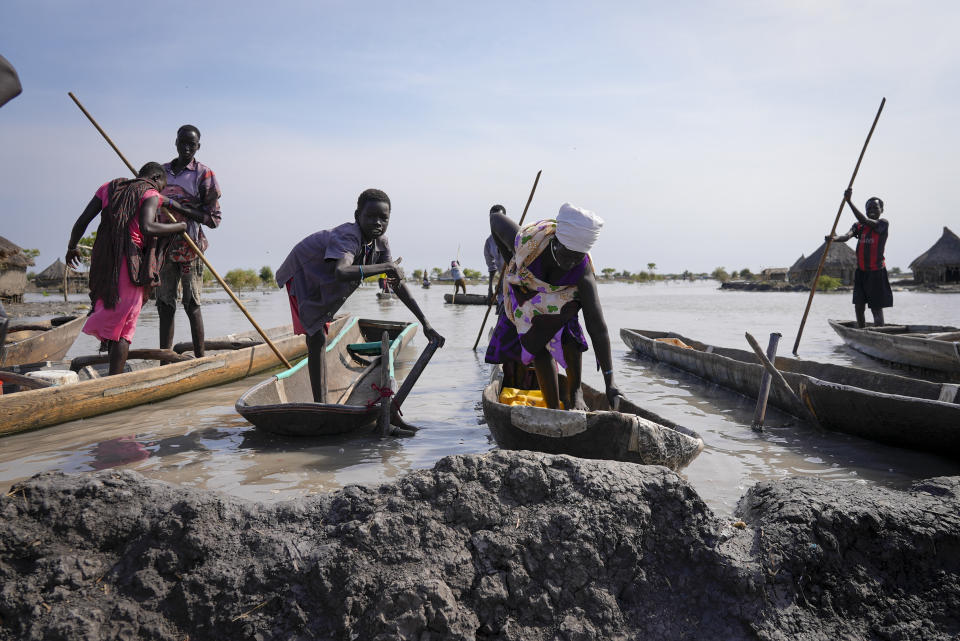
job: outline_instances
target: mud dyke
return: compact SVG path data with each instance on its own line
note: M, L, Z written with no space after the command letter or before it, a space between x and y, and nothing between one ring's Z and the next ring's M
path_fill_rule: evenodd
M154 639L158 640L281 639L458 639L791 639L954 639L960 636L960 477L930 479L902 492L853 484L795 479L754 485L739 502L740 522L715 516L686 482L666 468L594 461L532 453L495 451L484 455L451 456L393 483L371 488L354 486L320 497L269 506L148 480L132 472L106 471L91 475L43 474L15 487L0 502L0 639Z

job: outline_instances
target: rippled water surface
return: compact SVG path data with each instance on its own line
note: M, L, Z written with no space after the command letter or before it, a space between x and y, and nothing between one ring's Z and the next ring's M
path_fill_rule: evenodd
M444 455L483 452L494 447L478 405L490 371L479 352L470 351L484 315L485 307L444 305L442 296L451 289L436 285L430 290L413 290L429 320L447 338L403 406L404 418L424 429L408 439L344 438L333 440L288 440L261 434L233 411L237 397L267 374L140 407L0 439L0 481L5 485L42 471L84 472L124 465L150 477L258 500L286 499L358 483L374 483L395 478L410 470L429 466ZM770 407L764 433L750 430L755 402L663 365L631 357L619 336L620 327L676 331L707 343L747 349L743 331L750 331L764 346L770 332L782 332L780 353L790 352L808 294L727 292L706 283L602 284L599 290L611 336L617 380L625 395L668 418L697 430L707 444L703 453L682 473L716 511L730 514L743 491L758 480L800 475L903 487L917 478L960 473L960 464L938 457L884 446L840 434L817 431ZM825 322L827 318L852 318L850 294L817 294L805 329L800 354L807 358L884 370L883 366L846 348ZM888 323L956 324L960 296L897 291ZM204 317L208 337L249 330L248 321L220 291L206 294ZM374 288L360 288L342 311L362 317L407 320L413 317L399 301L377 302ZM263 327L289 323L286 297L279 290L242 294L246 306ZM141 317L133 347L157 346L157 309L149 303ZM400 377L426 343L419 334L401 356ZM69 355L93 354L97 343L83 334ZM189 340L189 326L178 309L177 340ZM594 387L603 387L599 373L590 368L583 378Z

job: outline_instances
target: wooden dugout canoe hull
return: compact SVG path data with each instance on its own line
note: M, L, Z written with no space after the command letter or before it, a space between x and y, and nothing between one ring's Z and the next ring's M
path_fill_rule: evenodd
M662 465L677 470L689 464L704 448L703 440L694 431L671 422L624 399L620 405L620 411L610 411L605 394L583 384L584 399L591 411L566 411L524 406L511 406L498 402L502 386L502 369L497 366L490 382L484 390L482 400L484 416L498 446L503 449L520 450L533 450L555 454L566 454L583 458L624 461L641 464Z
M960 331L955 327L921 325L885 326L878 328L869 327L862 329L856 328L856 322L829 320L829 324L848 346L869 356L891 363L952 374L960 378L960 340L937 340L913 334L934 334Z
M455 299L452 294L444 294L444 303L468 305L489 305L490 300L486 295L476 294L461 294L456 294Z
M233 351L214 353L201 358L128 372L118 375L92 379L69 385L26 391L0 396L0 435L6 435L106 413L172 397L185 393L239 379L281 365L268 345L261 343ZM294 334L290 325L267 330L267 334L289 361L306 354L306 344L303 336ZM256 332L245 332L231 338L260 337Z
M895 446L931 452L960 459L960 393L957 385L936 383L852 367L777 356L775 365L824 428ZM764 370L752 352L711 346L675 333L646 330L621 329L621 337L633 351L643 356L672 366L751 398L756 398ZM789 394L775 385L770 388L768 403L801 419L806 413ZM655 340L659 338L676 338L692 348L688 349Z
M50 330L36 332L30 332L32 335L21 340L11 340L12 335L15 339L16 325L10 328L6 344L0 347L0 367L9 367L22 364L43 361L62 360L75 341L86 320L86 316L71 316L64 322L60 319L53 319Z
M278 435L320 437L346 433L368 428L375 424L379 413L379 394L371 384L381 385L381 356L364 357L351 352L347 345L359 343L380 342L384 330L389 332L391 341L388 366L390 379L394 379L393 368L396 355L414 336L418 327L417 323L368 320L351 317L331 326L326 351L327 398L337 400L331 403L314 403L306 359L293 368L272 377L254 386L240 397L235 406L238 413L258 428Z

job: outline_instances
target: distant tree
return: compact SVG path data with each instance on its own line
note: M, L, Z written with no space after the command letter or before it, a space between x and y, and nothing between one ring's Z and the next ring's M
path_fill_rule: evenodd
M435 276L436 277L442 274L444 272L438 267L433 267L435 268L431 268L431 275Z
M648 269L651 273L655 272L656 268L656 263L652 262L648 263L647 264Z
M202 281L203 285L208 286L213 284L217 282L216 278L210 269L204 269L202 273Z
M265 265L266 266L261 267L259 274L259 278L264 285L271 285L274 281L274 274L271 268Z
M743 268L739 273L739 277L744 280L750 280L753 278L753 274L749 268Z
M33 281L35 278L37 274L35 271L28 271L26 275L28 281Z
M482 277L482 273L479 271L467 268L463 269L464 276L468 279L478 279Z
M711 274L712 278L721 282L725 282L729 280L730 276L728 272L722 267L716 267Z
M23 249L23 253L28 257L32 259L36 259L40 253L40 249Z
M693 274L688 270L684 270L681 276L683 280L692 280L693 276Z
M893 267L890 271L890 274L895 275L900 275L902 272L901 268L897 267Z
M422 275L423 277L424 270L419 269L415 269L412 274L412 278L416 281L418 281L422 280Z
M627 280L631 279L632 275L628 270L622 270L618 276L620 278Z
M821 275L818 281L817 289L821 291L829 291L836 290L842 283L841 279L827 275Z
M252 289L256 288L260 280L256 272L251 269L241 269L237 268L227 272L224 279L232 289L240 290L243 289Z
M603 268L601 271L603 275L603 277L608 279L612 278L616 271L614 268L612 268L606 267L608 268Z

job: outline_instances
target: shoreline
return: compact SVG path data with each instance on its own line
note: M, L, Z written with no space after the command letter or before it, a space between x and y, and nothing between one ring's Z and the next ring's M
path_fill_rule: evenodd
M830 481L797 478L757 483L742 495L734 518L717 517L682 477L662 467L499 450L483 455L456 455L382 486L352 486L314 498L269 505L145 479L134 472L111 470L88 476L45 473L17 486L0 501L0 577L8 588L0 592L0 639L85 638L224 639L257 638L526 639L721 638L725 639L920 638L946 641L960 634L960 619L952 606L960 595L960 477L929 478L901 491Z

